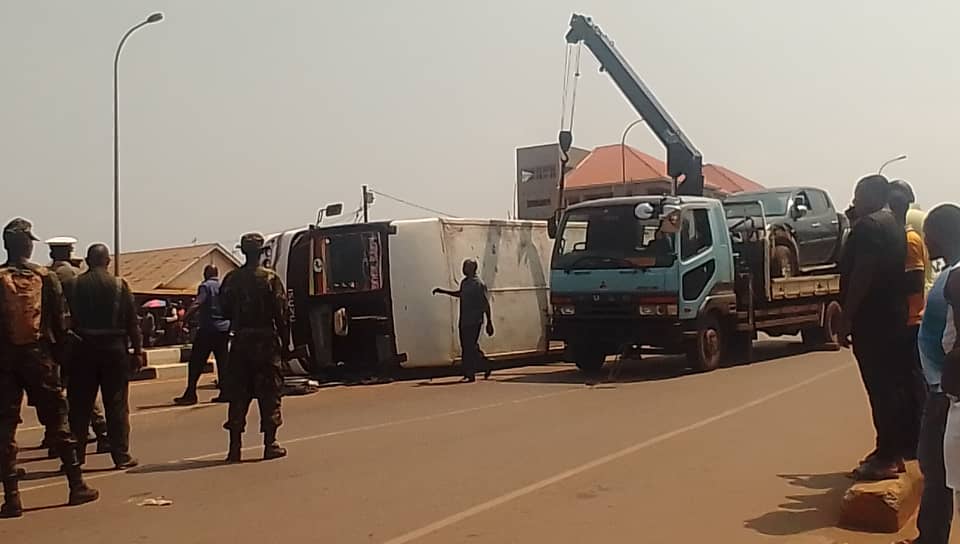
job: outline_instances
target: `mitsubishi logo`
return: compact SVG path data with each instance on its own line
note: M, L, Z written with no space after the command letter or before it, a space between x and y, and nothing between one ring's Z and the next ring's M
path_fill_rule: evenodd
M599 287L601 289L606 289L607 287L605 281L601 281L601 283Z

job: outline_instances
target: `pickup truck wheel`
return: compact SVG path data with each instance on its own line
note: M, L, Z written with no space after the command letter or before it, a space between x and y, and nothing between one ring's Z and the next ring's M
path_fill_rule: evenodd
M576 365L581 371L589 373L596 372L602 369L605 362L606 356L604 352L595 348L581 347L575 347L573 350L573 358Z
M706 372L714 370L719 367L723 357L725 338L724 332L719 322L715 316L705 316L699 321L696 337L687 347L687 360L692 368L700 372Z
M791 278L795 276L797 271L796 262L793 252L788 246L782 245L776 245L772 254L771 259L772 276L776 278Z

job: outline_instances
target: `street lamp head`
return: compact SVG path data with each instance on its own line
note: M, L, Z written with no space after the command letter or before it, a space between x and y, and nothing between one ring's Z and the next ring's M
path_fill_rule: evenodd
M164 16L162 12L157 12L152 14L146 19L147 24L148 23L154 23L159 22L163 20Z

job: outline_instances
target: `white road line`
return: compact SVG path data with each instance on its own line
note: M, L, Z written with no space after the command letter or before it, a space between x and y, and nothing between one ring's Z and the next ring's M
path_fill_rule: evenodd
M785 388L781 389L715 415L685 426L658 435L623 449L515 490L479 504L409 532L386 541L384 544L405 544L458 523L464 520L583 473L633 454L647 448L691 431L696 430L777 398L852 366L847 364L824 372Z
M153 414L157 414L174 411L184 410L188 410L192 408L196 408L198 405L192 406L172 406L168 408L149 410L144 410L130 413L130 417ZM140 382L131 382L129 387L140 387L150 385L158 385L172 383L185 383L185 378L178 379L158 380L152 380ZM40 425L29 426L30 427L18 426L17 433L43 430L44 426ZM204 385L202 381L199 385ZM23 409L27 409L26 405Z
M450 411L349 428L317 434L282 440L282 443L286 445L355 433L415 423L423 422L490 409L519 404L587 390L579 387L548 393L495 403ZM194 461L225 457L228 451L224 451L168 461L168 465L184 461ZM57 487L65 485L65 479L33 486L21 487L20 492ZM86 479L93 480L125 474L124 470L87 475ZM253 446L242 449L246 452L260 450L263 446Z
M165 408L142 410L130 413L130 418L148 415L154 415L172 412L196 410L211 408L218 405L209 403L202 403L197 405L187 406L173 406ZM42 430L45 428L41 425L34 425L36 426L24 427L20 427L17 429L17 433ZM222 406L226 406L224 403Z

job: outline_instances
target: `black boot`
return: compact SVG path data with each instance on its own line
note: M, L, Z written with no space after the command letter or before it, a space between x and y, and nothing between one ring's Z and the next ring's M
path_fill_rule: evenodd
M228 454L225 460L228 463L240 463L242 459L242 432L230 430L229 435L229 443Z
M61 457L68 482L70 491L68 505L79 505L95 501L99 498L99 492L95 489L88 487L84 481L82 475L81 466L77 454L77 450L73 448L66 448L64 453Z
M0 510L0 518L17 518L23 516L23 510L18 487L18 479L15 477L3 480L4 494L4 502Z
M192 389L188 387L188 388L183 394L183 395L174 399L174 403L177 405L184 406L196 405L198 402L198 398L197 394L196 389Z
M276 438L276 429L270 429L265 431L264 432L264 450L263 459L268 460L281 458L287 456L287 451L278 444Z

